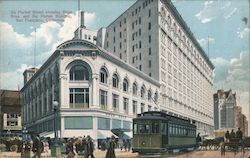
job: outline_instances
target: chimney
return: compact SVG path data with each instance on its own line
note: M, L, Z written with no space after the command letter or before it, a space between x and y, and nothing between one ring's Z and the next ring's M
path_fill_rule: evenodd
M81 23L80 27L82 28L86 28L84 24L84 11L81 11L81 17L80 21L81 19Z

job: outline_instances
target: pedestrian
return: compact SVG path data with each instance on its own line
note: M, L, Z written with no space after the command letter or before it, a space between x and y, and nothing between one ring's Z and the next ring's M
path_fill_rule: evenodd
M115 147L116 141L115 143L115 138L112 134L111 139L108 140L108 144L107 149L106 158L116 158L115 153Z
M229 142L230 134L228 130L227 129L225 136L226 142Z
M123 149L123 139L119 138L118 142L121 152Z
M240 128L238 128L238 131L236 133L236 138L239 138L237 139L242 140L243 134Z
M230 134L229 141L230 141L235 138L235 133L233 129L232 129Z
M201 144L201 138L200 133L198 133L196 138L196 142L198 146L198 148Z
M74 157L75 154L74 151L73 143L71 139L68 139L67 142L66 147L66 151L67 157L72 158L70 157Z
M123 140L123 145L126 152L127 150L127 142L124 138Z
M130 152L131 146L131 144L130 139L127 139L128 152L129 150Z
M85 156L85 158L89 158L89 156L92 158L94 158L93 151L94 153L94 144L92 138L88 135L86 139L86 143L84 152Z
M35 157L41 158L41 154L43 149L43 144L40 139L39 135L35 136L37 137L33 137L33 146L32 150L34 154L33 158L37 158Z

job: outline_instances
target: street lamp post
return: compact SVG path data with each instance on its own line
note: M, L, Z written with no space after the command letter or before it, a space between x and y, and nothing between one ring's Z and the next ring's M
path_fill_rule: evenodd
M54 145L52 146L51 155L53 157L61 157L61 149L59 144L58 143L58 123L56 122L58 122L57 118L58 120L58 115L59 105L58 101L53 101L53 105L54 117Z

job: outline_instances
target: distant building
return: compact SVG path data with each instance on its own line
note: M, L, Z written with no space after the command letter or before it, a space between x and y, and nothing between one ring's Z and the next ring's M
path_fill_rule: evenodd
M219 129L228 128L235 128L236 126L236 93L232 93L232 92L231 88L229 91L219 90L214 95L214 126L215 130Z
M1 132L18 131L22 130L21 121L21 111L20 96L20 92L18 91L4 90L0 90L0 130Z
M242 115L242 108L240 106L236 106L236 128L241 128L241 132L242 131L244 136L248 136L248 120L247 122L246 117L243 113Z

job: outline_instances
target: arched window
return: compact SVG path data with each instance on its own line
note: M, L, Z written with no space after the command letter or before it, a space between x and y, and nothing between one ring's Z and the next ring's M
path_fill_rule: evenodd
M119 79L117 75L118 74L114 74L112 78L112 85L114 88L118 88L119 84Z
M150 89L148 92L148 100L149 102L152 98L152 93Z
M137 87L136 83L133 83L133 95L137 95Z
M154 97L154 102L157 102L158 100L158 92L156 90Z
M145 98L145 89L143 85L141 88L141 98Z
M128 92L128 80L125 78L123 81L123 90L124 92Z
M77 65L73 66L70 70L70 80L89 80L89 74L90 76L88 69L83 65Z
M100 82L103 83L107 83L107 79L108 75L106 70L103 68L101 68L100 73Z

